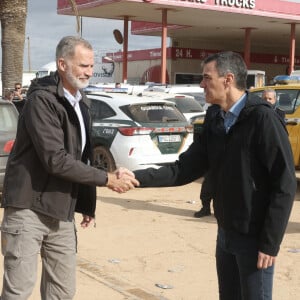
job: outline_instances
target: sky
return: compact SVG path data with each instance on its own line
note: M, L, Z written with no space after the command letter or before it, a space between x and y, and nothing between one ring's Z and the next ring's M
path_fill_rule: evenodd
M24 62L23 71L29 71L29 60L31 70L36 71L42 66L50 62L55 60L55 49L57 44L62 37L68 35L77 35L77 24L75 16L57 15L57 0L28 0L28 12L26 26L26 37L24 53ZM82 20L82 37L88 40L93 46L96 55L100 55L105 52L119 51L123 46L117 43L113 36L113 30L117 29L123 32L123 21L111 20L96 18L84 18ZM130 21L129 23L129 33L128 50L136 50L152 48L159 48L161 44L161 37L152 37L134 36L130 34ZM1 48L0 55L2 55Z

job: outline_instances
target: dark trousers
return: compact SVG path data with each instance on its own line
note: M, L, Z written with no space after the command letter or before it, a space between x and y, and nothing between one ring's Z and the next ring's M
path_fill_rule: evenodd
M212 199L211 186L210 179L207 178L209 177L205 177L202 183L202 185L200 195L200 199L203 207L208 208L210 207L210 203Z
M256 239L235 233L225 231L219 227L217 239L216 254L216 263L219 286L219 300L272 300L272 295L274 266L264 269L257 269L258 249Z

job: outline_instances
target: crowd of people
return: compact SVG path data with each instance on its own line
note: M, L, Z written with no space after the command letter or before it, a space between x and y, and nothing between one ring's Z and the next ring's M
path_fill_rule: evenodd
M26 95L26 103L20 113L19 124L14 147L7 163L1 207L4 211L1 229L2 253L4 257L3 285L1 300L24 300L29 298L35 284L37 273L37 255L42 257L42 276L40 286L41 299L73 299L76 289L76 226L73 215L77 212L83 215L81 225L84 229L94 222L96 203L96 186L104 186L120 194L135 188L178 186L189 183L201 177L205 178L200 197L204 200L203 205L204 213L195 214L195 218L211 215L210 203L212 199L217 224L216 261L220 300L262 300L271 299L275 262L291 211L296 189L293 158L286 130L274 111L273 107L264 100L247 92L246 86L247 68L240 54L229 51L214 54L204 59L202 66L203 78L200 85L205 91L207 102L211 104L207 111L202 131L186 152L182 153L174 165L134 171L120 168L112 173L92 167L92 147L90 137L89 103L82 89L86 87L93 72L94 52L90 43L83 38L71 36L61 38L56 48L56 59L57 71L51 75L33 80ZM21 84L15 86L15 96L20 94Z

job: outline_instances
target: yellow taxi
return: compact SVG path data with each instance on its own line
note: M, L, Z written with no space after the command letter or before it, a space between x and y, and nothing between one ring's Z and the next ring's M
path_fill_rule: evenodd
M274 85L257 88L253 88L249 91L261 97L264 90L268 89L272 89L276 91L276 97L277 99L276 106L285 111L286 115L286 126L289 134L289 138L291 145L293 153L295 166L296 169L300 169L300 107L300 76L291 76L279 75L274 78Z

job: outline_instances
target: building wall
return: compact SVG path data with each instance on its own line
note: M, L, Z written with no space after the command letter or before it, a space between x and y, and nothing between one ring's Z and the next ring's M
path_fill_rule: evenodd
M149 68L156 65L160 65L160 60L155 59L157 60L148 60L132 61L128 62L127 69L127 83L134 84L140 84L144 72ZM116 82L122 82L122 67L123 63L117 62L115 66L115 76ZM169 72L169 76L171 76L170 70L172 69L172 64L171 60L167 60L167 71Z
M271 28L275 28L276 23L284 20L283 26L290 32L290 23L299 23L300 9L299 0L243 0L214 0L176 0L172 1L160 0L155 5L155 9L168 7L170 14L177 15L178 21L168 25L169 30L181 30L181 39L172 39L172 47L176 47L196 49L214 49L218 51L228 50L244 52L245 33L242 22L230 26L229 30L222 31L222 26L226 29L226 21L232 20L235 16L239 16L238 20L242 20L243 16L252 17L254 30L257 21L262 17L272 24ZM151 5L141 3L144 1L111 0L109 1L81 0L76 2L79 15L94 17L119 18L120 14L113 9L117 5L125 10L130 5L131 15L139 16L142 12L139 6L148 7L146 14L148 22L131 20L131 30L132 34L158 35L161 31L161 22L157 21L157 14L149 13ZM172 84L176 73L200 73L200 63L202 58L193 57L193 59L173 58L168 57L167 70ZM278 57L289 52L280 50L283 44L285 51L290 43L290 34L286 34L279 37L274 29L274 41L280 41L275 48L269 43L255 42L255 38L251 40L251 52L277 55L274 51L279 51ZM161 63L158 57L143 59L129 59L127 81L137 83L148 68ZM271 60L263 62L264 55L257 55L261 58L250 64L249 69L256 69L265 71L268 79L280 74L285 74L288 62L280 64ZM209 36L206 31L205 22L200 19L203 14L211 16L220 16L219 11L224 17L212 19L213 23L210 27L218 37ZM57 0L58 13L65 14L74 14L71 4L65 0ZM116 64L115 81L122 81L122 62L114 60ZM194 36L199 34L199 38L188 38L189 26L193 27L195 31ZM295 69L300 69L300 57L298 57L298 66L295 62ZM190 18L192 11L200 14L196 17ZM174 13L179 6L184 13ZM299 48L299 39L297 37L295 46ZM251 36L255 36L255 30L251 32ZM295 36L299 37L298 28ZM213 15L209 12L218 12ZM234 32L234 38L231 37Z
M201 74L201 60L191 60L179 59L175 61L167 60L167 69L169 76L170 80L170 84L175 84L175 77L176 73ZM150 67L157 64L160 64L160 61L154 60L156 61L137 61L129 62L128 65L127 82L131 84L140 84L143 73ZM266 83L268 83L277 75L282 75L286 74L286 66L282 65L268 64L269 65L262 64L252 63L248 69L255 70L261 70L266 72ZM117 63L115 70L115 82L122 82L122 63Z
M175 84L175 74L180 73L201 74L201 64L202 60L198 59L189 60L187 59L178 59L174 60L168 59L167 62L167 69L169 76L170 80L170 84ZM144 60L140 61L132 61L128 62L127 82L131 84L140 84L142 76L145 71L152 66L160 64L160 60ZM265 71L266 75L266 83L268 83L277 75L282 75L286 74L286 69L289 65L273 64L267 64L251 63L248 69L255 70L260 70ZM122 63L118 62L120 63L116 63L115 72L115 76L116 82L122 82Z
M270 83L271 80L277 75L285 75L287 66L282 65L268 64L258 64L252 63L249 68L249 69L256 70L260 70L265 71L266 77L266 84Z
M186 73L197 74L201 74L201 61L203 60L197 59L190 60L186 59L177 59L172 61L171 62L171 67L169 72L170 76L171 83L175 83L175 77L176 73Z
M222 48L217 42L206 42L205 44L198 40L181 40L179 41L173 40L167 56L167 70L171 84L175 84L175 77L176 73L182 73L201 74L201 67L202 57L206 57L209 53L213 53L218 51L231 50L243 53L243 49L231 47L227 49ZM144 72L149 68L155 65L160 65L161 61L159 55L161 50L157 49L147 49L149 50L133 51L128 61L128 83L133 83L138 84L140 81ZM287 56L277 55L270 51L264 52L256 52L254 62L250 63L249 69L265 71L266 75L266 83L269 83L271 79L277 75L283 75L287 74L288 63ZM120 60L116 62L116 80L122 82L122 60L120 56ZM295 62L295 69L300 69L300 57L297 55ZM152 52L157 54L153 57L148 54ZM176 54L177 50L182 51L183 48L183 53ZM189 56L187 51L191 51Z
M241 38L240 43L231 44L227 48L224 44L217 41L206 41L186 39L187 40L172 40L172 45L175 47L189 48L210 49L218 49L221 51L233 51L242 52L244 51L243 47L244 47L243 33L241 33ZM251 63L248 69L257 70L262 70L266 72L267 82L277 75L282 75L286 74L288 63L284 64L275 64ZM184 60L186 59L173 62L172 67L172 75L178 72L187 72L196 73L200 71L201 60ZM261 53L270 54L274 54L274 49L269 49L266 45L259 49ZM300 65L295 65L295 70L298 66ZM173 76L170 77L173 78Z

